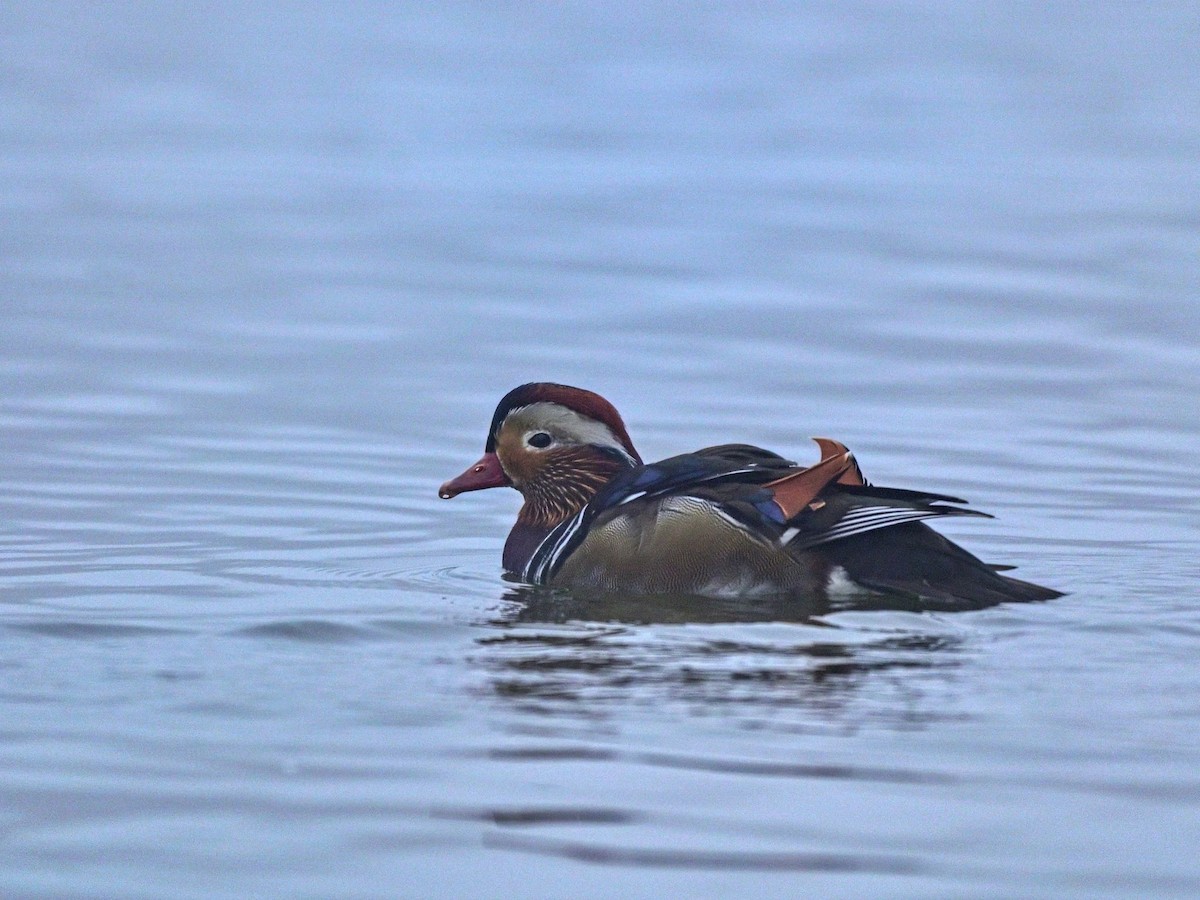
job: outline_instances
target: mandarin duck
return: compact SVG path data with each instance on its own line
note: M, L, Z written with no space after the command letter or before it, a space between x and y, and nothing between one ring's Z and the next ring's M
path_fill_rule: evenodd
M804 596L828 599L841 592L888 594L937 608L975 608L1007 601L1047 600L1062 595L1057 591L1000 574L1006 567L988 565L927 526L924 520L958 516L991 516L963 507L964 501L945 495L869 485L848 448L835 440L816 438L822 459L807 468L752 444L723 444L647 464L642 461L615 406L594 392L555 383L528 383L506 393L494 411L482 459L439 488L442 499L485 488L512 486L525 500L503 550L503 568L528 583L644 594L685 594L718 597Z

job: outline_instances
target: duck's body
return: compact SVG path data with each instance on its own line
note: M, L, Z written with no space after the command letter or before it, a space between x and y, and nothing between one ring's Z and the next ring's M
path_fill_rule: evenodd
M868 486L851 454L838 442L818 438L822 460L806 468L769 451L748 445L722 445L643 465L616 410L597 394L561 385L534 382L511 391L497 407L483 459L441 488L441 496L509 484L522 492L526 500L504 548L504 567L528 582L637 593L756 597L770 595L828 596L848 590L898 594L942 607L972 607L1010 600L1050 599L1060 592L1007 577L927 527L922 520L947 516L984 516L948 496Z

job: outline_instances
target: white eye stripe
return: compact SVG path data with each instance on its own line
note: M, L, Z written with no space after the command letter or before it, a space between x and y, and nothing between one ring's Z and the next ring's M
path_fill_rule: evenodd
M561 404L545 401L540 401L517 409L509 413L502 428L518 427L526 444L531 436L540 432L549 432L559 444L564 442L593 445L613 449L631 462L635 461L607 424L579 413Z

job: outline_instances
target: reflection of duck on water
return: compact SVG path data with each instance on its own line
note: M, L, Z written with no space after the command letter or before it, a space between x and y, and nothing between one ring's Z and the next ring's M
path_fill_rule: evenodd
M510 391L497 405L481 460L441 487L441 497L498 486L514 486L526 500L504 548L504 567L526 582L638 594L698 595L737 598L771 597L820 598L871 591L926 608L967 609L1016 600L1046 600L1061 592L1008 577L929 528L922 520L951 516L984 516L949 496L868 485L849 450L835 440L817 439L823 459L805 468L761 448L740 444L721 445L643 465L614 406L595 393L558 384L532 382Z
M689 594L641 594L613 591L528 585L518 585L504 593L503 599L511 603L502 616L506 621L528 623L560 623L575 622L616 623L629 625L656 624L786 622L803 623L830 611L830 604L818 596L708 597ZM873 595L863 591L860 600L869 601Z
M641 597L614 594L607 598L590 592L526 586L505 592L506 603L490 621L471 658L484 671L491 694L529 713L600 718L632 704L680 703L698 713L728 715L762 727L851 727L864 721L908 727L947 717L963 657L964 636L925 617L900 612L871 617L876 630L823 620L794 624L785 599L739 603L699 597ZM756 622L789 622L763 627ZM639 627L649 623L678 627Z

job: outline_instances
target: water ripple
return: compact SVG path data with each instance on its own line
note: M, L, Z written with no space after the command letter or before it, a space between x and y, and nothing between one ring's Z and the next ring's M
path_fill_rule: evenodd
M866 853L731 851L668 849L644 847L623 847L593 843L518 836L506 833L484 834L485 846L543 855L554 856L597 865L706 870L759 871L785 871L911 875L930 871L930 865L913 857L875 855Z
M489 749L486 753L487 758L502 761L604 762L623 761L652 767L759 777L903 784L954 784L959 778L938 772L833 764L803 764L761 760L729 759L589 746L515 746Z
M611 808L559 807L515 807L509 808L464 809L440 808L431 809L431 816L442 818L483 822L500 826L519 827L554 825L624 825L639 821L645 817L634 812Z
M7 623L6 627L12 630L52 637L82 640L94 640L110 638L139 638L188 633L183 629L168 627L131 624L105 623L90 621L58 621L54 622L35 622Z
M325 620L306 619L304 620L287 620L260 624L238 629L231 633L245 637L281 639L306 643L322 643L333 644L354 642L380 638L380 633L374 630Z

